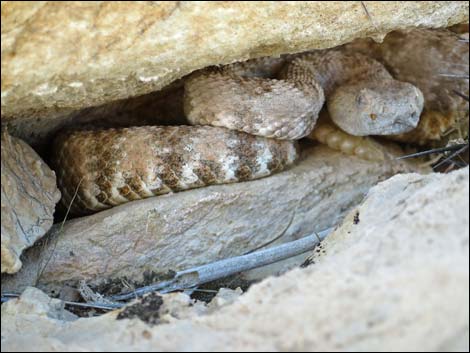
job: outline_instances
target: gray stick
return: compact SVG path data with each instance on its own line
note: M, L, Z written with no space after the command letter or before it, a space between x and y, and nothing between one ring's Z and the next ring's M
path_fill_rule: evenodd
M172 291L193 288L199 285L219 279L224 278L237 273L242 272L274 263L291 257L296 256L311 250L334 229L330 228L303 238L271 248L240 256L230 258L182 271L176 273L175 277L171 280L140 288L130 293L114 296L108 299L115 300L124 300L129 299L154 291L158 291L161 293L167 293Z

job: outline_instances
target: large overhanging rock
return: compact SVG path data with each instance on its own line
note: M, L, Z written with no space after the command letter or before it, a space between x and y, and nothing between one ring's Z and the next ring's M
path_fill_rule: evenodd
M468 1L419 2L387 2L377 1L359 2L154 2L52 2L2 2L1 91L2 123L15 121L11 125L13 133L31 143L40 138L51 128L51 120L60 121L73 111L158 90L175 80L195 70L214 64L224 64L256 57L304 51L309 49L333 47L360 37L372 36L379 39L392 30L419 26L430 27L443 27L468 20Z

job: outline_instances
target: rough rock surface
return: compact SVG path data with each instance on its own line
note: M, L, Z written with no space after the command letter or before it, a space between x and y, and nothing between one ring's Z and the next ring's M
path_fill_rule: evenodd
M53 285L65 281L87 280L91 285L99 279L117 278L124 276L138 280L144 271L165 272L169 270L180 270L219 259L239 255L259 247L284 233L282 240L297 238L329 227L339 221L346 210L359 202L370 187L382 180L400 171L416 170L411 165L389 161L381 162L370 162L336 152L324 146L317 146L306 150L300 162L290 170L259 180L227 185L213 186L160 196L130 203L86 217L74 219L66 222L62 230L60 224L56 225L44 245L33 248L25 254L23 270L11 277L2 278L2 288L11 290L38 282L39 286L51 290Z
M424 351L468 351L469 323L469 169L465 168L447 175L435 174L425 176L417 174L398 175L373 188L364 202L345 218L341 227L324 242L325 254L312 256L316 263L304 269L297 269L277 278L270 278L253 287L233 303L210 315L175 320L169 324L151 327L139 320L115 320L118 313L114 312L93 319L80 319L68 324L50 318L29 305L27 311L21 300L2 305L2 350L14 351L33 349L73 351L80 350L231 351L325 351L338 350L361 351L395 351L399 350Z
M20 256L23 250L31 246L49 230L53 223L53 216L55 205L60 200L60 193L57 187L55 174L41 159L34 150L21 140L11 136L6 132L2 132L1 143L1 273L16 273L21 267Z
M215 64L225 64L257 57L331 47L348 42L355 38L370 36L380 39L391 30L418 26L431 27L444 27L468 20L468 1L435 2L366 2L367 13L361 2L265 2L261 3L239 2L184 2L91 2L87 3L35 2L30 3L2 2L1 91L2 123L16 119L11 126L14 132L30 143L40 138L62 119L73 111L155 91L192 71Z

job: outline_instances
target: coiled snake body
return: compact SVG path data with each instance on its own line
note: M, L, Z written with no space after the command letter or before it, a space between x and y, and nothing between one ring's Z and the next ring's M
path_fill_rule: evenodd
M297 156L296 146L292 142L263 138L227 129L208 126L147 126L96 131L77 131L59 136L55 141L55 154L53 158L56 165L58 183L63 195L64 206L70 205L78 185L78 192L70 210L74 214L85 214L105 209L123 203L152 196L209 185L248 180L264 177L281 170L294 163Z
M57 172L64 205L68 207L77 189L77 194L71 210L76 214L88 214L132 200L208 185L256 179L284 169L296 160L295 140L311 135L346 152L354 152L356 141L365 141L359 136L374 135L392 135L408 132L417 126L424 101L421 91L412 84L395 80L380 62L361 54L333 49L277 58L263 58L217 68L212 67L195 72L185 79L184 110L189 122L195 126L139 127L98 131L74 131L61 133L54 142L53 164ZM332 121L344 131L355 136L341 140L345 134L329 123L323 123L312 133L325 100ZM363 157L373 159L377 157L362 151Z

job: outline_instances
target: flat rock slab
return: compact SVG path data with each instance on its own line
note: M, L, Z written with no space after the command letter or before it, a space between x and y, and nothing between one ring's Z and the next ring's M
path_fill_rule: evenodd
M56 319L58 315L54 303L30 289L22 299L2 305L2 351L36 350L73 351L86 350L107 351L350 351L468 351L469 321L469 167L446 175L442 174L421 175L417 174L398 175L371 189L365 201L349 213L342 225L322 243L326 254L312 255L313 264L305 269L296 269L278 278L269 278L254 286L232 304L210 315L187 318L164 325L150 326L138 319L116 320L118 311L98 317L67 322ZM30 302L35 298L40 302L36 305Z
M74 111L156 91L197 69L218 64L226 64L251 58L333 47L360 37L372 36L379 39L392 30L416 27L445 27L468 20L468 1L413 2L391 1L370 1L366 3L367 13L361 2L187 2L183 1L153 2L110 2L68 3L48 1L23 3L2 1L1 100L1 122L11 122L12 132L32 144L43 138L53 125Z
M6 132L2 132L1 143L1 273L15 273L22 267L20 256L23 250L31 246L49 230L53 223L53 215L56 203L60 200L60 192L57 187L55 173L47 166L33 149L24 142L11 136Z
M178 270L245 253L281 236L283 241L295 239L329 227L339 222L345 211L359 202L370 188L379 181L399 172L415 170L410 164L391 162L375 163L344 155L323 146L314 146L303 152L303 160L289 170L255 181L206 187L132 202L89 216L68 221L62 226L56 223L45 243L32 249L25 255L23 270L14 276L2 278L2 289L16 290L35 283L41 287L50 290L61 283L85 280L92 284L125 276L134 280L140 280L144 271L161 273L171 270Z

